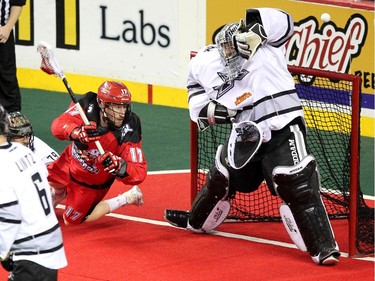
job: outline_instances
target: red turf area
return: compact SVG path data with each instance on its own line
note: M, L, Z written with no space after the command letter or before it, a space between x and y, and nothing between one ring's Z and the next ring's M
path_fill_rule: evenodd
M69 265L59 272L59 281L90 281L105 280L118 281L125 280L141 281L155 280L172 281L250 280L304 280L309 281L334 280L374 280L374 262L343 258L338 265L331 267L316 266L307 254L292 248L213 235L194 234L184 230L171 227L164 223L163 214L165 208L189 209L190 205L189 174L150 175L140 187L144 194L145 205L141 207L131 206L120 208L117 213L149 220L141 222L106 216L94 223L68 227L62 225L65 246ZM283 242L291 243L281 223L225 223L218 228L216 234L231 233ZM347 220L332 221L335 233L342 252L347 252ZM113 196L125 190L116 183L111 190L109 196ZM6 272L0 269L0 280L6 280ZM57 209L57 214L61 222L62 209Z

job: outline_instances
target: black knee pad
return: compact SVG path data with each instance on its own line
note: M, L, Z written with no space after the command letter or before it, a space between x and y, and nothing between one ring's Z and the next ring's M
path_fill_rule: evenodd
M316 170L316 163L315 159L311 156L307 156L298 164L294 166L282 167L275 167L273 174L273 180L275 184L275 188L279 196L287 203L292 205L297 204L306 203L310 200L319 199L319 179L318 174Z

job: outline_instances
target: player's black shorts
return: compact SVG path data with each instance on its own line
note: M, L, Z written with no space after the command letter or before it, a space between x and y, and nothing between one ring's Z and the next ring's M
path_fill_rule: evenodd
M50 269L33 262L26 260L22 260L18 261L15 261L13 265L13 269L9 276L8 281L57 281L58 271L54 269Z
M231 168L225 161L228 143L224 144L223 152L221 156L221 161L227 168L230 174L230 191L251 192L256 190L264 180L266 182L272 194L276 195L273 189L272 171L277 166L292 166L295 164L296 152L298 155L298 151L292 151L291 143L296 142L296 134L291 131L291 126L296 124L303 135L303 140L298 140L298 143L307 151L305 143L306 137L306 130L303 122L301 118L296 118L281 130L277 131L272 131L272 137L268 142L261 145L258 151L246 166L238 170Z

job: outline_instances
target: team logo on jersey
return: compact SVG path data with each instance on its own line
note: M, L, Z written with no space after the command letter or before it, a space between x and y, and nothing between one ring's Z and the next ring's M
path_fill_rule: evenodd
M81 150L77 147L75 143L73 143L72 150L72 156L81 166L84 170L86 170L91 173L96 174L100 171L99 170L96 165L96 159L100 154L100 152L96 149L85 150Z
M218 99L234 88L235 81L240 81L250 72L246 71L248 70L242 69L236 78L230 80L227 74L222 72L217 72L218 76L223 80L223 82L220 86L216 86L212 88L216 91L217 91L217 95L216 100Z
M87 113L92 113L94 106L93 104L89 104L87 111Z
M132 132L134 131L133 128L130 127L129 124L125 124L121 129L121 139L124 139L125 137L128 132Z
M237 106L243 102L248 98L252 96L252 94L248 92L245 93L240 96L236 98L235 105Z

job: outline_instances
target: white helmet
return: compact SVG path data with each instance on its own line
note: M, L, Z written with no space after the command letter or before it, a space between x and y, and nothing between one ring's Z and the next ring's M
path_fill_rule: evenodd
M234 47L233 37L236 33L238 29L239 23L229 23L224 26L218 33L215 38L216 44L225 66L227 68L229 79L234 79L238 75L241 68L241 58L236 50L235 45Z

